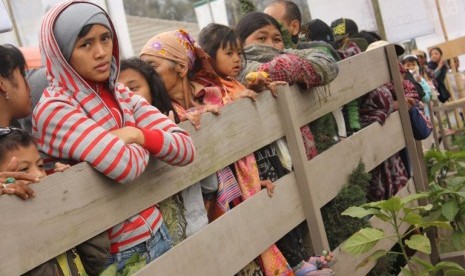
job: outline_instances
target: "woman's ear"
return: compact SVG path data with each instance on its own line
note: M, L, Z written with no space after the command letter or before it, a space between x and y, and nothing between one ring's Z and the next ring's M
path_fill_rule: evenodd
M7 81L5 78L0 76L0 93L6 93L7 87L6 85Z
M188 67L184 65L178 64L177 64L176 68L176 72L180 78L183 78L187 76L188 72Z

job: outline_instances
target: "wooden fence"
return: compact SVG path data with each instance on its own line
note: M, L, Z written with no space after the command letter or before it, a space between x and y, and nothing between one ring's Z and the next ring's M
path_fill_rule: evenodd
M26 271L105 230L134 214L182 190L225 166L282 137L286 137L294 165L294 171L276 182L275 195L270 199L264 190L241 204L181 243L141 270L137 275L233 275L272 244L300 223L307 220L314 250L318 253L329 247L321 215L320 208L336 196L359 161L363 161L369 171L406 146L409 151L414 174L413 181L400 193L407 194L416 190L424 190L426 182L419 146L413 139L406 104L400 100L400 110L390 115L384 126L372 124L307 162L300 132L300 127L334 110L383 84L393 80L398 98L403 99L402 85L394 47L389 45L340 62L340 74L330 86L331 94L325 103L320 103L312 91L301 91L295 87L282 86L277 100L268 93L262 93L255 103L245 99L224 108L220 116L207 114L202 117L202 130L196 131L187 123L180 124L193 136L196 147L196 158L193 164L185 167L172 167L159 161L151 161L145 173L133 183L122 185L108 179L83 162L65 172L52 175L34 187L37 195L34 199L24 202L14 197L2 196L0 202L1 217L0 232L0 275L16 275ZM338 275L364 275L374 264L360 270L355 270L356 265L362 257L352 257L334 248L337 260L334 268ZM381 243L378 247L389 249L393 243ZM380 221L372 220L373 224L385 228Z

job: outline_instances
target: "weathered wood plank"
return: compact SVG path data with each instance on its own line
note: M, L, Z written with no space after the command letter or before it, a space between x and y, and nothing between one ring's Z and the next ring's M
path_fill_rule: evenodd
M0 226L0 232L4 234L4 238L0 240L0 275L12 275L22 273L82 242L144 209L178 192L217 170L226 166L284 135L280 116L277 110L276 101L269 93L262 93L255 104L246 99L224 108L220 116L207 115L202 117L202 131L196 131L188 124L181 125L191 133L196 146L196 158L193 164L183 167L173 167L161 162L152 161L143 175L131 184L120 185L104 177L85 164L80 164L63 173L52 175L35 186L37 197L27 202L23 202L13 197L2 196L0 203L2 214L2 222Z
M398 111L390 115L383 126L377 123L372 124L351 136L347 139L335 145L326 151L309 161L306 167L307 172L311 180L308 184L316 201L317 206L322 207L337 195L341 189L347 182L348 177L357 166L360 160L364 162L368 172L404 147L405 147L400 119ZM387 136L389 140L386 140Z
M329 91L324 91L324 87L320 87L307 91L299 91L297 86L291 87L292 93L296 107L296 111L299 115L299 125L302 126L326 114L335 110L374 89L390 81L390 76L384 48L380 48L349 58L338 63L339 67L339 73L337 77L329 86ZM328 94L325 101L324 93Z
M232 275L236 273L286 233L305 219L303 210L300 204L300 198L294 174L290 173L276 182L275 195L270 199L264 190L255 196L245 201L214 222L208 225L201 231L188 238L144 268L137 275L220 275Z

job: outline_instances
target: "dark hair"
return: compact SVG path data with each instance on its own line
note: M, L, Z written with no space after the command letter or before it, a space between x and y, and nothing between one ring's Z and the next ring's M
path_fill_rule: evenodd
M148 83L152 100L151 104L157 108L166 115L168 115L169 111L173 111L176 123L180 122L178 115L174 109L167 91L163 82L159 75L156 72L150 65L139 58L135 57L130 58L121 61L120 72L121 72L127 69L132 69L140 73Z
M379 34L373 31L369 31L363 30L358 33L359 34L354 35L354 37L361 38L365 39L367 41L368 45L372 43L377 41L382 40L382 39Z
M31 145L36 145L33 137L26 131L19 129L13 128L10 133L0 137L0 163L5 161L6 156L8 152L19 149L21 147L27 147Z
M143 75L149 86L150 90L150 95L152 96L152 100L151 104L160 110L160 112L166 115L171 111L173 111L176 123L180 122L178 115L174 109L167 91L166 90L165 85L160 77L154 69L150 65L139 58L135 57L121 60L120 72L121 72L127 69L131 69Z
M18 68L23 76L25 76L25 72L27 68L25 59L23 55L19 49L14 46L10 44L0 45L0 75L5 78L11 79L13 71Z
M430 57L431 57L431 54L433 50L437 50L440 54L442 58L443 53L441 49L438 47L434 47L428 50L430 51L428 52Z
M281 4L285 6L285 18L288 22L289 23L293 20L298 20L300 25L302 21L302 17L301 12L299 8L293 1L283 0L274 0L269 6L277 4Z
M247 38L254 32L259 29L266 26L271 25L275 26L278 31L282 34L280 25L277 20L269 15L262 12L252 12L247 14L240 20L235 29L237 35L240 39L241 43L244 43Z
M307 41L324 41L330 44L334 42L334 38L332 30L326 23L319 19L315 19L301 26L304 32L305 37Z
M413 62L417 64L419 67L420 65L418 59L413 55L407 55L403 57L401 61L402 65L404 65L408 62Z
M237 42L238 37L232 28L224 25L213 23L211 23L204 27L199 34L198 42L201 48L214 60L216 60L216 53L220 47L224 49L229 46L234 49L239 49L240 47Z

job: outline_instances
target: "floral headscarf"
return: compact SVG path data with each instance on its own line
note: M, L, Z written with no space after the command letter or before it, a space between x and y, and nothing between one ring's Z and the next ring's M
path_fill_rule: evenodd
M154 56L170 60L187 67L190 71L194 69L196 58L197 46L194 40L185 30L180 29L178 30L161 33L151 38L144 46L141 51L140 56L145 55Z

